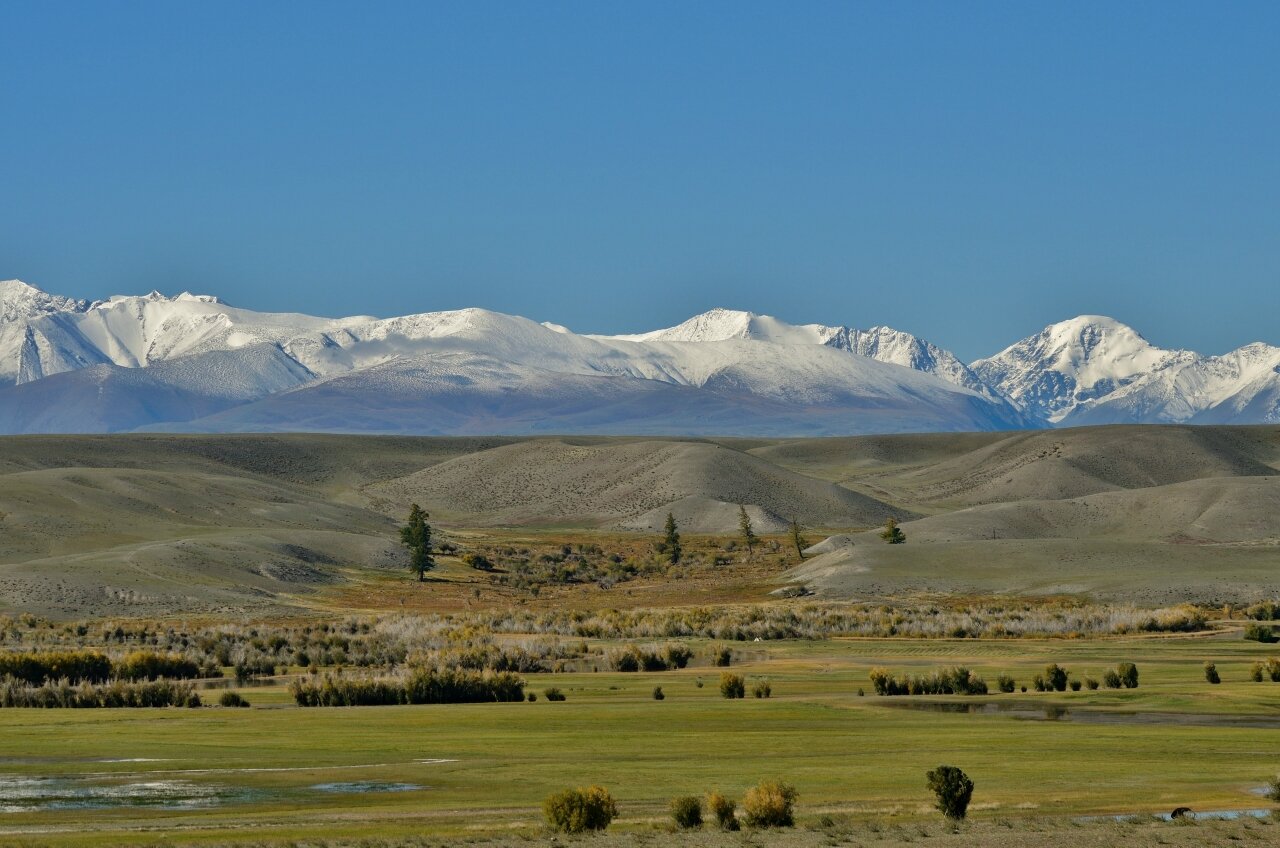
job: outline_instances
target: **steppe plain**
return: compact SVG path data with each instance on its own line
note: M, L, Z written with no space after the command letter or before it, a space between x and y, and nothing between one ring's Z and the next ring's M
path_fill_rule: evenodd
M1277 655L1272 646L1242 639L1245 607L1280 595L1280 427L1109 427L1072 430L791 440L636 438L417 438L350 436L43 436L0 439L0 616L9 620L5 644L82 631L81 644L115 650L100 637L119 623L149 622L156 632L311 626L320 622L431 622L443 632L509 616L608 616L651 611L753 617L755 610L853 609L951 620L992 608L1007 620L1091 610L1131 618L1150 608L1196 603L1205 621L1190 633L1126 629L998 635L982 631L743 638L729 634L556 636L509 627L486 636L502 646L560 637L600 659L630 643L685 643L695 656L683 670L624 673L586 661L525 676L530 690L563 689L566 702L300 709L286 687L311 671L288 661L258 680L207 683L243 692L252 708L0 711L0 841L21 844L545 844L540 800L564 786L605 783L619 800L621 820L590 844L971 845L1201 845L1274 842L1278 834L1261 791L1280 769L1280 686L1250 680L1251 665ZM1141 668L1140 688L955 696L876 697L867 676L878 665L906 674L963 664L990 681L1006 673L1025 685L1050 662L1093 677L1125 660ZM739 797L747 786L774 776L795 784L801 794L793 832L670 833L669 798L717 789ZM467 567L465 552L597 550L648 566L590 579ZM396 534L412 501L426 507L441 538L457 547L422 584L409 574ZM943 761L962 766L978 784L968 822L953 826L931 809L923 773ZM769 681L771 698L721 699L713 657L726 646L749 684ZM668 511L681 524L692 565L660 569L654 545ZM751 558L734 542L741 504L764 541ZM1152 820L1180 805L1234 818L1183 823ZM889 516L901 520L907 544L886 546L875 531ZM794 519L811 547L802 561L785 531ZM1203 662L1216 661L1223 683L1205 683Z

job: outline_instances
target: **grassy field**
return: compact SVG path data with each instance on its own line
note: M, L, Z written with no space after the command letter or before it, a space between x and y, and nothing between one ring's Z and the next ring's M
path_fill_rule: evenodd
M0 748L0 840L55 845L120 843L336 840L537 836L543 832L539 804L546 795L565 786L598 783L610 788L622 807L617 829L647 834L664 825L669 798L716 789L736 797L761 778L780 777L800 789L799 821L821 845L823 824L860 841L908 837L921 826L947 836L924 787L924 771L943 762L962 766L977 784L969 827L995 836L1077 817L1164 813L1180 805L1203 811L1266 807L1258 791L1280 767L1280 684L1248 682L1248 666L1274 650L1230 635L1070 640L842 640L740 644L744 660L734 671L772 683L771 699L723 700L717 689L719 669L700 667L657 673L527 674L534 692L558 685L569 700L537 703L304 709L293 706L282 684L244 688L252 709L4 711ZM1140 689L959 697L875 697L866 676L874 665L907 672L965 663L989 679L1006 672L1025 684L1050 661L1094 677L1125 659L1139 664ZM15 792L63 795L62 809L24 809ZM1010 705L1008 712L949 712L943 703ZM1203 681L1202 661L1215 659L1225 682L1213 687ZM86 801L86 792L114 791L121 802ZM667 699L655 702L651 690L660 684Z

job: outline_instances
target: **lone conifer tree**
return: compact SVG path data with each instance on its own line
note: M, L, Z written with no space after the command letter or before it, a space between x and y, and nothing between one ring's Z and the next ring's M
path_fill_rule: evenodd
M801 536L801 528L797 519L793 518L790 528L791 539L800 560L804 559L803 549L807 546L806 540Z
M890 544L901 544L906 542L906 536L899 527L896 519L891 517L886 520L885 527L881 534L881 538Z
M755 545L759 542L759 538L754 534L751 522L744 505L740 505L739 528L740 532L740 536L748 551L748 559L750 559L753 555Z
M435 564L432 552L432 530L426 519L430 516L415 503L411 507L407 524L400 531L402 545L409 551L411 569L417 573L419 581L425 581L425 573L433 568Z
M682 548L676 522L672 513L669 512L666 519L665 528L665 551L671 564L678 564L682 555Z

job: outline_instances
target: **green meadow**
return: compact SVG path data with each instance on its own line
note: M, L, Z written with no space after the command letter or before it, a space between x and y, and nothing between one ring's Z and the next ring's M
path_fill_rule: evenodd
M647 833L666 826L669 799L715 789L735 797L763 778L779 777L799 789L798 822L804 829L848 821L850 828L941 823L924 786L924 771L943 763L961 766L977 784L970 813L971 826L1029 826L1047 818L1160 814L1182 805L1201 811L1266 808L1259 791L1280 768L1280 683L1249 681L1249 666L1276 648L1242 640L1236 630L1213 636L1157 636L1058 640L971 640L847 639L740 644L741 661L729 670L747 677L747 699L725 700L717 689L721 670L705 665L656 673L597 672L525 675L534 703L330 708L295 707L282 680L238 689L253 704L249 709L5 710L0 716L1 840L45 845L264 842L438 838L531 838L544 836L540 801L562 787L598 783L610 788L621 809L613 831ZM874 696L866 675L875 666L915 673L965 664L993 683L997 674L1010 674L1030 691L985 696ZM1094 678L1123 660L1139 665L1140 688L1053 693L1031 692L1030 680L1051 661ZM1204 681L1203 661L1216 661L1224 683L1214 686ZM85 801L84 792L114 792L123 802ZM773 697L751 698L752 683L768 679ZM553 684L568 696L565 702L549 703L540 693ZM205 703L215 703L220 690L207 690ZM691 643L702 656L710 643ZM174 793L186 801L160 803Z

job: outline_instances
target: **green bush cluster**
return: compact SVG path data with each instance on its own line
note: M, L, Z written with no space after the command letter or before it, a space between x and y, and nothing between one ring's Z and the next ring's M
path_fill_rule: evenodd
M112 662L104 653L90 650L55 650L57 651L0 653L0 678L9 677L30 685L39 685L48 681L63 680L72 683L103 683L112 677Z
M794 821L793 807L798 794L794 786L774 780L766 780L746 792L743 802L744 821L750 828L793 827Z
M742 676L728 672L721 673L719 688L723 698L730 699L740 699L745 697L745 681Z
M739 831L739 825L736 815L736 802L717 791L711 791L707 796L708 807L715 818L717 825L721 830L730 831Z
M239 708L245 708L250 706L249 702L241 696L238 692L230 691L226 691L219 697L219 703L222 707Z
M508 672L480 672L464 669L417 669L396 678L352 678L328 675L318 682L299 680L291 682L290 692L299 706L366 706L370 705L511 702L524 700L524 681L518 675Z
M1280 641L1280 637L1277 636L1273 627L1269 625L1257 624L1247 624L1244 630L1243 636L1245 640L1255 641L1268 644Z
M684 796L671 799L670 806L672 818L678 828L685 829L701 828L703 822L703 808L701 799L696 796Z
M1273 682L1280 682L1280 658L1271 657L1263 661L1256 662L1252 665L1249 678L1255 682L1262 682L1265 678Z
M966 667L957 666L948 669L936 670L926 675L909 675L899 678L880 666L871 670L869 676L876 694L893 696L904 695L979 695L988 693L988 687L984 680Z
M948 819L959 820L965 818L975 785L961 769L947 765L941 765L927 773L926 777L928 788L935 793L937 807Z
M596 785L561 791L550 796L543 803L544 814L549 825L555 830L567 833L582 833L588 831L604 831L618 814L617 804L606 788Z
M150 650L135 650L113 664L113 676L127 680L188 679L192 679L204 676L201 667L194 660L178 654L157 652Z
M685 644L670 644L661 649L653 648L641 648L633 644L612 652L608 656L608 661L612 669L619 672L664 671L674 668L679 669L685 668L694 654Z
M115 680L101 684L85 682L75 685L67 680L47 681L39 686L32 686L9 676L0 686L0 707L9 708L142 708L165 707L200 707L202 702L191 683L164 680L145 682L130 682Z

